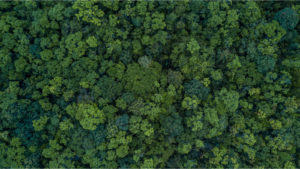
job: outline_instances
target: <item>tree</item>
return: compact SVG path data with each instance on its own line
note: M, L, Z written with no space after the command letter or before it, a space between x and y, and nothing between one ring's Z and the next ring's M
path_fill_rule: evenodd
M128 153L129 149L130 148L126 145L123 145L119 147L116 149L116 155L121 158L125 157Z
M178 148L178 152L181 154L185 154L189 153L192 148L192 145L189 143L185 144L179 144Z
M93 36L89 36L91 37L88 37L86 41L89 46L95 48L93 47L97 47L97 39Z
M121 93L123 88L120 82L118 82L111 78L106 76L103 76L98 80L97 87L99 87L100 91L99 93L104 99L108 99L110 102L117 98Z
M6 145L6 144L2 142L0 145L0 165L4 167L18 167L16 168L23 167L23 165L25 160L24 151L25 153L25 148L21 146L21 143L19 138L12 138L10 141L9 145Z
M77 18L80 19L82 18L83 21L92 23L98 26L101 26L101 19L104 15L104 12L100 9L98 9L97 3L98 2L94 0L86 3L80 1L76 1L72 7L74 8L72 9L76 9L79 11L76 15Z
M197 80L194 79L184 84L185 93L189 96L191 97L195 96L199 99L201 100L205 100L207 98L210 91L209 88L205 87L202 83Z
M163 116L162 120L161 118L161 123L164 133L165 134L170 136L173 137L180 135L184 130L182 123L182 119L178 113L174 113L176 114L172 114L166 117Z
M72 117L78 120L84 129L90 130L94 130L97 128L97 124L98 125L105 122L105 116L102 110L99 110L97 106L94 104L82 103L78 103L80 104L75 104L69 105L66 109L67 114L68 114Z
M175 87L179 87L182 83L183 79L183 75L178 71L176 71L170 70L168 73L168 83L174 85Z
M43 130L43 129L49 118L46 116L45 116L41 117L41 118L37 120L33 120L33 126L36 131L40 131Z
M239 94L235 91L229 91L225 88L222 88L221 91L219 91L215 100L217 105L217 110L221 113L219 114L223 114L224 111L229 111L227 112L233 113L238 109L239 103Z
M126 130L124 131L128 130L128 126L129 118L128 114L123 114L123 115L117 118L116 121L116 125L117 125L119 129L124 130Z
M155 91L154 83L158 81L159 79L159 75L161 71L161 66L157 63L153 63L151 67L147 69L144 69L136 63L128 65L124 78L125 84L125 89L129 90L130 91L139 95L145 95L146 93L150 93Z
M295 28L298 23L299 19L299 17L297 13L294 9L290 8L284 8L276 13L274 17L275 20L278 21L281 26L282 27L286 30L291 30Z
M198 43L195 39L192 38L188 44L187 45L187 50L193 55L198 53L196 52L199 52L200 47Z

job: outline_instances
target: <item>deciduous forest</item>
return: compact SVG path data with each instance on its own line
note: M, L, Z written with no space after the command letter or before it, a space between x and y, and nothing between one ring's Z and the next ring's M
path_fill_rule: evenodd
M135 1L99 0L41 1L28 0L24 1L0 1L0 168L262 168L300 168L300 162L300 9L300 1L246 1L216 0L212 1L192 0L143 0Z

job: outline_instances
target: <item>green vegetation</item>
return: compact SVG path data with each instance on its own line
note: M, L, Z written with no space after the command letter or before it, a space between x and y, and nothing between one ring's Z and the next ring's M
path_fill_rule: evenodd
M110 0L38 1L28 0L24 1L0 1L0 168L300 168L300 55L300 4L296 1L235 1L227 0L205 1L198 0L160 1L148 0L134 1L128 0L122 1Z

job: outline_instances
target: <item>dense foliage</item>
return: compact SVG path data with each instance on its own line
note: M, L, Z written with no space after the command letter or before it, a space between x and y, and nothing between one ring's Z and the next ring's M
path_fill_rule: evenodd
M81 1L0 1L0 168L169 168L300 168L300 162L300 23L300 4L296 1L236 1L226 0L214 1L184 0L156 1L152 0L134 1L101 1L97 0Z

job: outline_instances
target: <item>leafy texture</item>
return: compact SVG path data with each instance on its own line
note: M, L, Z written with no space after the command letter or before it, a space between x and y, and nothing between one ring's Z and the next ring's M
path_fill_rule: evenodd
M300 55L300 6L298 1L241 1L221 0L213 1L191 0L154 1L144 0L137 1L97 0L47 1L25 0L27 1L0 1L0 168L292 168L300 168Z

